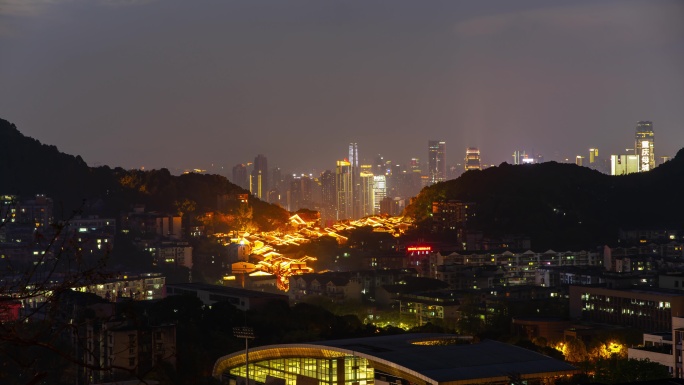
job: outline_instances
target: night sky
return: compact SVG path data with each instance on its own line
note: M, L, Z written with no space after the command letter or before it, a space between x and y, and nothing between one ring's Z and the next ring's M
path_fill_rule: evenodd
M295 173L334 168L334 161L346 156L349 142L358 142L361 160L371 161L377 153L402 164L414 156L426 161L428 139L447 141L447 164L461 163L467 146L480 147L485 163L511 162L514 149L543 154L547 161L587 154L589 147L598 147L603 157L632 146L637 120L654 121L656 156L673 155L684 145L684 1L662 1L510 1L355 1L111 0L0 0L0 116L14 123L25 134L68 153L81 155L90 165L181 169L200 168L227 175L234 164L251 161L260 153L268 156L269 164Z

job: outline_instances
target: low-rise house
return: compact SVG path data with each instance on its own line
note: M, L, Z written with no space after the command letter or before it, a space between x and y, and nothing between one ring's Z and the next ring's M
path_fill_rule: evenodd
M359 279L351 273L341 273L329 272L331 273L307 274L300 275L291 278L289 293L291 299L296 300L302 300L308 297L315 296L324 296L337 301L346 301L348 300L357 301L361 300L362 292L362 286Z

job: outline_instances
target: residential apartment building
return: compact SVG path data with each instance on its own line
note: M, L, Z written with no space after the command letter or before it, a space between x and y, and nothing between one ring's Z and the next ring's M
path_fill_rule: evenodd
M85 348L82 352L84 361L87 365L82 368L87 383L94 383L129 379L145 375L153 368L163 362L176 366L176 325L135 325L124 319L118 319L107 321L95 318L88 321L85 332Z
M154 247L153 258L153 266L165 266L169 265L177 267L182 266L191 269L193 265L193 248L186 242L161 242Z
M550 267L595 266L600 265L601 258L597 252L582 251L574 251L558 252L551 250L539 253L529 250L522 252L506 251L495 253L434 252L429 255L430 277L439 279L444 275L438 273L449 271L449 266L499 266L503 273L503 283L507 285L530 285L539 284L538 269Z
M569 286L570 302L570 314L571 318L592 322L635 327L648 332L665 332L672 329L672 316L684 315L684 293L680 291L654 288L634 289L613 289L597 286Z
M459 309L461 304L460 297L463 294L452 291L434 291L430 292L405 294L400 294L398 298L400 306L400 314L407 322L412 323L418 326L422 326L430 322L437 323L453 328L460 317Z

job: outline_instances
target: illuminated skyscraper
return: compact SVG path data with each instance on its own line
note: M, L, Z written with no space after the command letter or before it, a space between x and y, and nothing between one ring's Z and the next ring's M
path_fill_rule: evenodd
M602 173L610 173L611 169L611 158L606 158L599 156L599 148L590 148L589 151L588 162L589 163L585 162L585 166L598 171Z
M359 166L358 147L357 143L350 143L349 146L349 158L348 158L350 165L354 168L358 168Z
M255 157L254 163L254 167L250 176L250 192L257 197L262 200L266 200L269 185L268 184L268 172L267 159L264 155L260 154Z
M374 178L374 184L373 188L374 192L374 211L376 214L380 214L380 202L387 196L386 179L386 175L375 175Z
M428 156L428 171L430 184L441 182L446 180L446 148L445 141L434 140L428 142L429 151Z
M480 152L478 148L469 147L466 152L465 163L465 171L472 170L481 170L480 157Z
M522 164L522 159L526 157L525 151L520 151L516 150L513 154L513 163L514 165L518 165Z
M639 157L636 155L629 154L627 155L611 155L611 170L610 175L624 175L638 172L639 161Z
M599 160L598 159L599 153L597 148L593 148L589 149L589 164L590 166Z
M580 155L577 155L575 160L575 164L579 166L584 166L584 159L586 158Z
M655 167L654 142L654 135L653 126L651 121L639 121L636 128L635 143L635 153L639 158L638 172L649 171Z
M365 171L361 171L359 179L360 180L359 197L359 202L360 212L358 216L363 217L370 216L375 214L375 205L374 176L371 172Z
M335 177L336 201L336 210L337 220L352 219L354 214L353 211L354 202L353 197L353 189L351 163L346 160L338 160Z
M360 190L361 186L358 147L358 143L349 143L349 158L352 188L351 194L351 218L356 219L360 218L362 215L361 202L360 198L361 194Z

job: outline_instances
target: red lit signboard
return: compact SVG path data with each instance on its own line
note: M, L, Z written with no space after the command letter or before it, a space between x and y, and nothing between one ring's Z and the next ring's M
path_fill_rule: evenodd
M407 249L408 252L425 251L430 251L432 250L431 246L408 246Z

